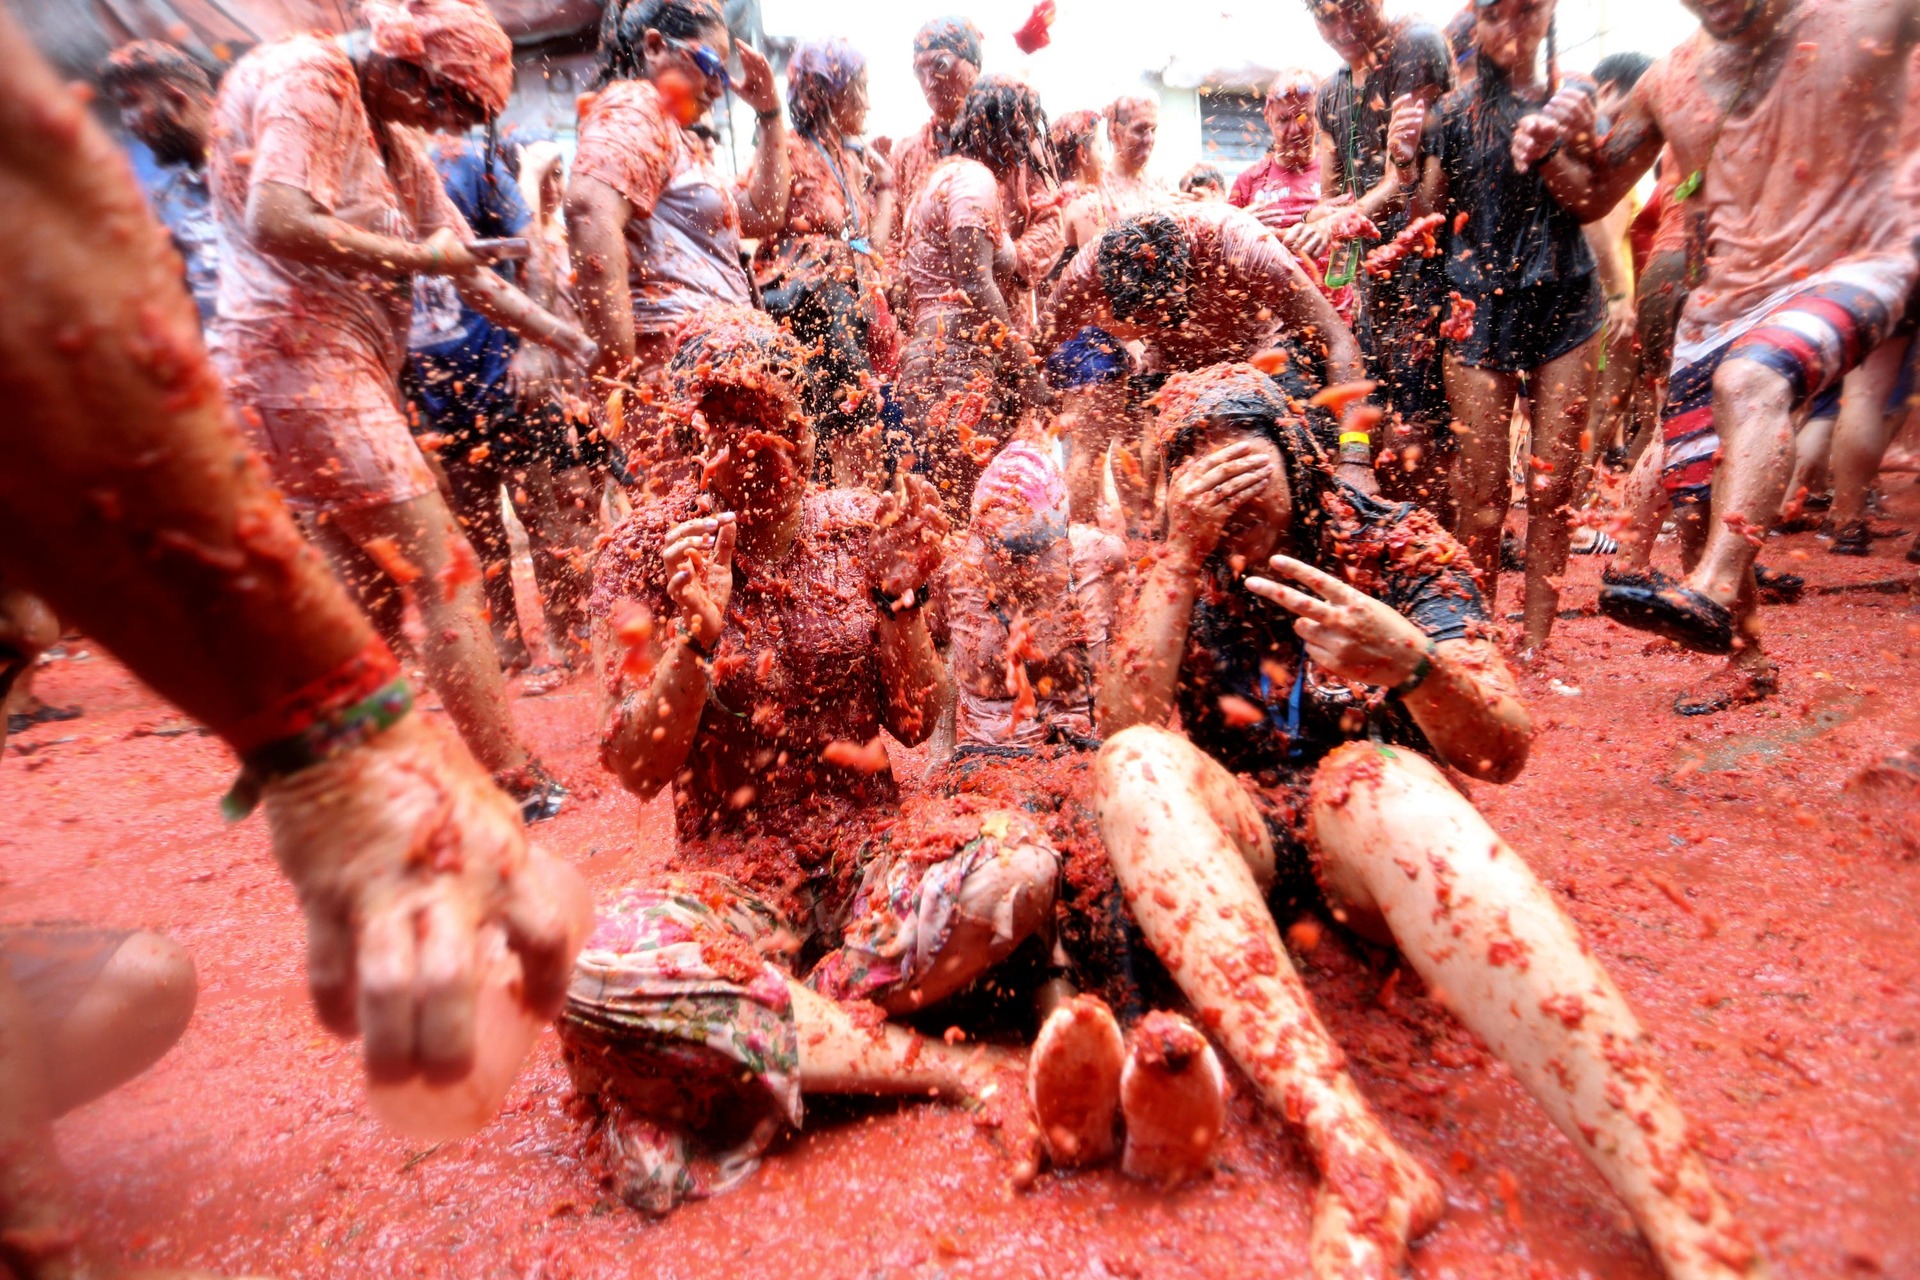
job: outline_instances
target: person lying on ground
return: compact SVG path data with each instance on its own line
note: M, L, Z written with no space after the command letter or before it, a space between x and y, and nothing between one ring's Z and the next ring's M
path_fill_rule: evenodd
M964 986L1049 922L1059 861L1038 820L1017 810L963 811L936 826L904 814L882 731L911 746L930 736L953 695L923 608L948 525L926 480L903 475L886 494L811 485L814 433L802 407L802 349L761 312L714 307L690 325L669 367L662 416L686 435L677 445L700 459L700 484L639 504L601 551L591 609L607 700L601 759L625 788L644 798L671 791L677 843L667 876L614 894L577 966L560 1030L576 1089L594 1115L595 1142L625 1200L652 1213L729 1186L785 1124L800 1123L804 1091L938 1093L992 1105L1014 1151L1016 1178L1031 1177L1036 1149L1014 1058L941 1044L879 1023L886 1014L914 1011Z
M1515 1074L1625 1201L1669 1276L1764 1275L1760 1256L1719 1195L1660 1074L1649 1038L1574 926L1518 854L1495 834L1443 769L1502 783L1525 767L1533 725L1489 636L1487 613L1461 549L1426 511L1383 503L1338 480L1279 388L1248 365L1225 365L1173 377L1160 394L1157 427L1171 472L1168 539L1117 626L1100 686L1104 745L1095 766L1098 824L1128 904L1148 942L1269 1107L1303 1138L1320 1172L1309 1250L1318 1277L1389 1275L1445 1208L1442 1187L1392 1139L1353 1083L1291 964L1269 905L1275 894L1325 898L1335 920L1399 949L1408 964ZM1177 710L1185 736L1163 727Z
M308 981L318 1017L337 1034L361 1036L369 1080L462 1079L475 1067L475 964L484 939L503 933L523 964L527 1008L546 1017L558 1006L578 943L570 917L586 894L574 872L529 848L518 812L449 730L415 711L396 662L295 525L231 417L167 234L152 218L122 155L7 16L0 20L0 224L0 285L9 301L0 328L0 367L13 409L0 422L0 575L46 600L163 697L220 734L243 762L234 801L261 800L277 858L306 912ZM8 936L0 948L0 1228L0 1265L32 1280L100 1273L57 1162L50 1117L142 1069L183 1027L194 1000L190 961L150 935L99 931L60 938ZM421 860L421 849L458 850L458 858Z

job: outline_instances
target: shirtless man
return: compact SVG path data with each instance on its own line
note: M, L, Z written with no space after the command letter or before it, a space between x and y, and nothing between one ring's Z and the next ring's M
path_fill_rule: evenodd
M1515 131L1514 160L1520 167L1539 166L1556 198L1587 219L1603 216L1670 143L1703 240L1705 276L1686 302L1676 337L1669 397L1663 412L1664 482L1677 507L1710 505L1710 519L1685 521L1687 578L1678 581L1652 571L1611 583L1600 594L1606 615L1703 652L1735 655L1730 666L1678 703L1695 714L1762 699L1778 687L1775 670L1762 654L1754 607L1753 559L1767 525L1781 506L1794 457L1794 426L1814 396L1845 377L1847 402L1877 413L1897 372L1897 349L1881 346L1915 282L1912 156L1899 147L1908 56L1920 34L1920 5L1911 0L1684 0L1703 28L1640 80L1605 138L1594 142L1591 98L1565 89Z
M916 34L913 46L913 69L932 116L915 134L895 147L892 159L898 191L897 215L891 227L892 259L903 246L907 216L930 171L945 154L950 133L982 68L981 35L971 22L958 16L930 20Z

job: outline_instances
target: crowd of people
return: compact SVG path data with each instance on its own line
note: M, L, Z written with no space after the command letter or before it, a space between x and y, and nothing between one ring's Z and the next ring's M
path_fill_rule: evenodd
M30 671L66 625L90 636L231 745L242 766L225 806L238 819L259 804L306 913L313 1001L329 1028L363 1037L369 1080L459 1080L491 1051L474 997L489 936L518 956L528 1010L552 1017L606 1177L631 1206L657 1215L738 1182L814 1093L932 1094L973 1108L1022 1181L1108 1161L1163 1187L1202 1175L1221 1136L1229 1061L1318 1169L1309 1253L1317 1277L1390 1275L1445 1209L1442 1185L1378 1121L1295 973L1274 909L1315 899L1357 934L1397 949L1605 1176L1670 1276L1762 1276L1767 1264L1714 1186L1646 1033L1579 930L1456 781L1510 782L1526 767L1533 727L1512 667L1548 662L1570 554L1608 555L1599 612L1728 663L1673 704L1701 716L1773 695L1759 612L1803 584L1755 562L1770 529L1828 518L1834 555L1874 555L1873 485L1907 416L1920 167L1907 71L1920 17L1913 0L1684 0L1702 29L1665 58L1616 54L1585 75L1559 65L1552 0L1477 0L1446 30L1388 16L1378 0L1307 0L1340 70L1279 72L1264 98L1269 150L1230 183L1208 165L1159 182L1153 98L1049 115L1032 86L983 64L981 33L962 17L928 22L908 50L931 117L904 139L868 138L867 55L843 38L799 45L783 70L731 35L719 0L609 0L574 146L493 130L514 86L512 45L480 0L367 0L362 30L263 43L219 78L168 44L129 44L100 73L107 100L156 162L143 193L85 108L0 17L2 369L16 396L0 478L0 684L20 725L33 723ZM78 1275L82 1257L45 1126L163 1055L193 1008L192 960L163 937L97 929L0 933L0 1263L27 1277ZM526 841L567 799L513 724L510 676L527 697L578 674L602 694L600 763L636 796L672 798L671 870L585 904L577 874ZM1035 1033L1023 1051L926 1037L903 1020L992 974L1026 985ZM758 120L750 164L724 175L703 121L736 96ZM515 593L509 524L528 534L540 617ZM453 732L415 713L409 671L425 672ZM1503 570L1524 577L1510 619L1495 607ZM1652 563L1670 518L1682 568Z

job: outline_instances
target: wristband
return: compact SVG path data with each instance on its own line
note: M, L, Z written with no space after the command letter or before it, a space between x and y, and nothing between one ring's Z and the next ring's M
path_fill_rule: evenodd
M254 810L267 783L337 757L365 743L404 718L413 705L412 691L383 643L376 642L337 671L278 702L273 707L243 723L243 731L250 732L277 721L281 734L242 748L240 731L228 731L227 738L241 755L242 769L220 804L227 821L240 821ZM380 683L367 687L377 677Z
M772 123L781 119L781 111L778 105L765 112L756 111L756 120L763 125Z
M692 632L682 623L677 629L679 640L700 659L709 663L714 659L716 646L704 645L694 637Z
M1388 691L1388 696L1397 699L1403 699L1422 685L1432 672L1432 660L1438 648L1431 639L1427 639L1424 649L1416 666L1408 678Z
M1367 432L1353 431L1340 433L1337 444L1343 449L1349 446L1358 446L1371 449L1371 437Z
M924 591L910 588L912 602L903 604L877 586L870 590L875 605L885 615L894 619L919 611L925 603Z

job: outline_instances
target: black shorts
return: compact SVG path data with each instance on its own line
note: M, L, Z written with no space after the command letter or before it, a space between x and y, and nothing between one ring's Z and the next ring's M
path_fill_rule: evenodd
M1465 340L1449 343L1449 349L1460 362L1476 368L1512 373L1532 371L1582 345L1599 333L1605 318L1605 301L1596 276L1590 275L1571 283L1541 285L1487 293L1460 290L1462 297L1476 304L1472 330Z
M1379 393L1387 408L1403 420L1445 430L1452 417L1445 389L1436 318L1446 299L1444 265L1440 259L1411 261L1391 277L1360 276L1354 331L1368 365L1370 376L1381 384Z

